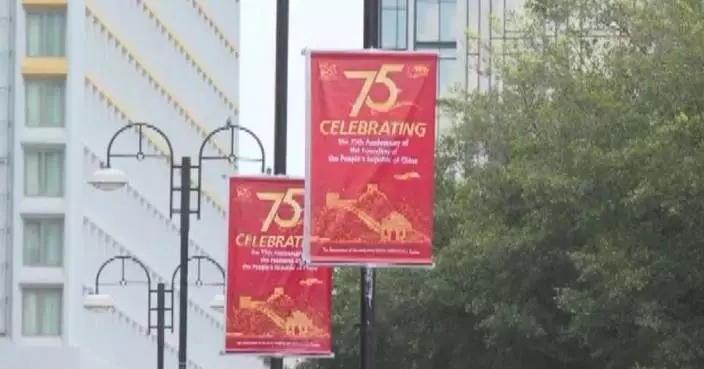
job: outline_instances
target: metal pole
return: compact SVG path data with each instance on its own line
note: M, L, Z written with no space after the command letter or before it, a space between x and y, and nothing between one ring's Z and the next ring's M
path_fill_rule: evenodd
M274 174L286 174L287 142L287 109L288 71L289 15L289 0L277 0L276 27L276 53L275 76L275 117L274 140Z
M375 313L374 309L375 285L375 272L373 268L366 267L361 269L360 274L360 369L374 369L374 333ZM378 0L364 0L364 49L377 48L379 37L379 5Z
M164 369L165 333L165 283L158 283L157 288L157 327L156 325L157 333L157 369Z
M289 0L277 0L276 23L276 53L275 76L275 105L274 150L274 174L285 174L287 170L286 166L287 152L287 133L288 67L289 21ZM270 369L284 369L283 358L276 357L272 357L270 363Z
M180 174L181 178L179 191L181 196L179 212L180 218L180 261L179 316L179 328L178 369L187 369L187 320L188 298L188 272L189 250L190 214L190 204L191 186L190 182L191 168L191 157L185 156L181 158Z

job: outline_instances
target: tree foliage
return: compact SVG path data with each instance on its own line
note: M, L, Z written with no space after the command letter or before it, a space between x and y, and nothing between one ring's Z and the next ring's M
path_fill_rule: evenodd
M525 37L517 48L498 56L492 74L502 87L489 91L460 91L442 105L457 121L440 144L436 161L435 257L437 266L433 271L387 270L378 271L376 360L378 369L704 369L704 178L704 17L695 1L657 0L528 0L522 27ZM334 333L335 359L308 361L299 366L308 369L350 369L358 367L358 271L346 269L335 272ZM609 37L592 37L585 26L613 35Z

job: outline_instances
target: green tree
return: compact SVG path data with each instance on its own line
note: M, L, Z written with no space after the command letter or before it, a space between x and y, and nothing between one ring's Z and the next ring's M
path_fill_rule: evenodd
M704 19L695 1L583 0L528 0L522 27L525 37L519 45L496 53L493 73L502 88L486 91L460 92L442 104L458 121L444 139L437 152L435 255L437 266L433 271L394 270L378 272L377 311L377 366L386 369L704 369L704 231L700 225L704 215ZM358 271L342 270L336 273L334 327L336 359L309 361L300 366L307 369L358 368ZM611 35L597 38L585 26Z

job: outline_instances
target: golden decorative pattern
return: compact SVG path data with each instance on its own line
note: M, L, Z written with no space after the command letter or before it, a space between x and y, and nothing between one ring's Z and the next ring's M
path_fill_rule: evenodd
M427 65L423 64L417 64L412 66L412 67L407 69L407 74L409 78L414 79L427 77L429 73L429 68Z
M239 308L233 311L234 319L238 315L249 313L256 313L268 321L266 325L274 328L273 331L267 330L263 336L272 336L278 331L282 334L292 337L307 338L320 338L329 336L327 331L317 326L311 317L306 313L297 308L291 308L288 314L281 314L276 307L277 302L280 300L291 303L293 300L287 295L283 287L275 287L269 297L264 300L253 300L251 296L239 296ZM254 335L261 336L262 327L253 325L261 325L261 320L253 322L251 320L246 323L239 326L236 332L228 326L228 334L233 336ZM307 285L322 284L322 281L315 278L298 281L301 285Z
M338 75L337 65L331 63L321 62L319 65L319 76L320 80L327 81L336 79Z
M329 210L344 210L356 216L369 230L375 234L377 240L388 243L393 243L416 242L420 239L429 239L428 236L414 229L413 225L404 215L397 211L389 209L391 205L386 194L380 191L377 184L367 184L365 192L360 195L357 199L341 199L339 193L327 193L326 198L326 208ZM384 214L370 214L370 210L361 205L366 203L375 204L383 203L387 211L383 211ZM356 240L334 240L337 241L358 241Z

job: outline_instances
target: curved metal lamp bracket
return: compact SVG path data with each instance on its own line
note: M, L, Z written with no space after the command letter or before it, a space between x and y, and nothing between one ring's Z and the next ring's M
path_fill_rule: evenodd
M195 286L200 287L206 285L224 286L226 279L226 274L224 269L220 263L219 263L211 257L206 255L197 255L188 258L189 263L194 260L198 261L197 262L197 273L196 280L194 283ZM208 283L203 282L202 275L202 265L204 261L216 267L220 273L222 277L222 282ZM171 284L175 287L175 279L179 272L181 267L180 263L174 270L172 274Z
M167 135L159 128L151 124L144 122L130 123L116 131L110 139L107 147L106 168L111 168L112 158L135 158L138 162L151 157L166 158L169 162L170 167L169 176L169 185L171 189L169 197L169 216L172 217L174 213L174 206L173 208L174 196L173 184L174 178L174 171L180 167L175 164L173 147ZM138 135L137 140L137 148L135 153L113 153L113 146L116 139L123 133L130 129L135 129ZM167 146L167 153L163 154L146 154L144 151L145 129L155 132L164 140Z
M99 268L96 274L95 281L95 293L99 295L100 279L102 273L106 267L114 262L119 261L121 266L120 271L121 271L119 285L126 286L128 283L126 276L125 267L126 262L130 261L136 264L144 271L146 278L147 285L151 288L151 277L149 272L145 264L135 257L128 255L118 255L110 258L103 263Z
M254 132L247 128L233 123L231 118L228 118L225 125L214 130L205 137L200 147L198 154L198 174L197 179L198 181L196 190L199 195L202 187L202 169L204 160L225 160L231 163L235 163L239 161L244 161L260 163L261 167L260 172L265 174L265 152L263 144L261 140ZM237 131L243 131L255 140L260 152L260 158L246 158L236 154L236 146L237 142L236 135ZM229 132L229 154L225 155L204 155L204 153L207 143L217 135L223 132ZM197 207L195 212L200 220L201 200L200 194L197 198Z
M109 258L99 268L96 274L95 281L95 294L99 294L100 280L102 273L107 266L115 262L120 262L120 279L117 283L121 286L127 286L128 282L125 269L126 262L129 261L139 266L145 274L147 286L148 286L147 297L148 304L147 321L148 332L150 332L157 329L156 325L152 324L152 311L156 311L158 307L152 305L152 295L156 294L157 290L153 288L150 274L148 269L144 263L134 256L128 255L120 255ZM174 332L174 313L173 304L174 298L173 287L166 290L165 292L171 296L171 300L172 302L170 307L164 307L165 312L170 312L170 322L164 326Z
M170 164L169 193L169 216L173 217L176 212L185 211L195 214L200 220L202 203L201 192L203 179L202 172L203 160L225 160L231 163L242 161L261 163L261 174L267 172L265 164L265 151L261 139L250 129L232 123L232 118L228 118L225 125L214 130L205 136L199 148L197 165L192 165L191 169L197 169L197 185L189 189L181 189L174 185L175 171L181 169L181 164L175 164L173 146L167 135L159 128L151 124L144 122L129 123L115 132L109 141L107 148L106 165L102 168L111 168L113 158L135 158L139 161L152 157L167 158ZM237 140L235 134L241 130L254 139L260 151L260 158L246 158L236 154L236 149ZM113 146L117 138L128 129L135 129L138 135L137 148L135 152L129 153L113 153ZM204 155L206 146L214 136L222 132L229 132L229 155ZM167 154L148 154L144 152L145 130L150 130L162 137L167 146ZM197 201L196 209L174 209L174 193L188 190L196 192Z
M136 158L139 162L149 157L166 157L173 166L174 160L174 156L173 147L167 135L159 128L151 124L143 122L134 122L126 125L115 132L109 141L107 148L106 164L106 168L111 168L111 158ZM113 153L112 151L115 140L128 129L135 129L138 135L137 148L136 152L132 153ZM153 131L163 138L167 146L168 152L164 154L145 154L144 149L145 129Z
M189 257L187 262L189 263L193 260L197 260L197 275L196 280L194 283L195 286L200 287L206 285L210 285L221 286L224 288L226 275L225 271L221 264L209 256L205 255L198 255ZM203 260L210 264L216 267L219 271L222 277L222 283L204 283L202 279L202 266ZM174 270L172 274L171 283L172 286L175 286L175 279L179 272L181 268L181 264L179 264ZM171 293L171 305L175 304L175 294Z

